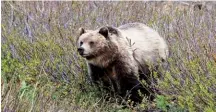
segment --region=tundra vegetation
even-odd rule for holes
[[[213,60],[216,55],[216,7],[215,2],[141,2],[82,2],[78,1],[74,2],[19,2],[5,1],[1,3],[1,86],[1,109],[3,112],[20,111],[57,111],[61,112],[68,111],[86,112],[94,111],[98,112],[105,111],[118,112],[143,111],[141,110],[152,111],[185,112],[187,111],[212,112],[216,112],[216,62]],[[160,93],[152,103],[144,98],[142,103],[135,107],[122,108],[125,107],[118,103],[117,99],[109,96],[107,92],[99,91],[93,84],[92,86],[87,77],[87,68],[84,60],[77,52],[75,42],[78,30],[81,26],[87,29],[95,29],[105,25],[118,26],[131,22],[141,22],[155,29],[162,36],[166,39],[170,50],[170,57],[168,60],[169,65],[167,69],[162,69],[163,73],[162,77],[158,79],[156,86]],[[157,78],[157,73],[152,74]]]

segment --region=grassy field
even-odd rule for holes
[[[100,112],[104,111],[111,112],[151,111],[184,112],[216,112],[216,61],[214,61],[214,56],[216,57],[216,2],[206,2],[204,6],[196,6],[197,3],[186,2],[1,2],[1,52],[1,110],[4,112],[46,111],[55,112]],[[80,27],[88,29],[95,29],[105,25],[118,26],[130,22],[141,22],[155,29],[162,36],[166,39],[170,50],[169,69],[164,72],[163,78],[158,79],[157,88],[163,93],[157,96],[154,102],[150,102],[144,99],[142,103],[136,107],[125,108],[113,98],[107,101],[108,96],[106,92],[100,91],[90,83],[87,77],[87,71],[86,64],[83,58],[77,54],[75,41],[77,36],[77,32]]]

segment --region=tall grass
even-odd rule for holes
[[[194,8],[194,3],[170,2],[88,2],[16,2],[4,1],[1,7],[2,13],[1,28],[2,32],[1,36],[2,42],[2,53],[1,57],[2,65],[1,82],[2,106],[1,110],[6,112],[11,111],[78,111],[82,112],[87,111],[133,111],[148,110],[157,111],[161,110],[168,111],[201,111],[212,112],[216,111],[216,64],[213,59],[212,54],[216,54],[216,9],[215,2],[205,2],[206,5],[200,9]],[[87,70],[85,61],[77,54],[75,40],[76,40],[78,28],[83,27],[89,29],[95,29],[104,25],[118,26],[130,22],[140,22],[146,24],[159,32],[166,40],[170,49],[169,70],[164,71],[164,77],[158,80],[157,88],[161,91],[162,95],[158,95],[154,103],[144,100],[143,103],[135,107],[125,108],[117,102],[115,98],[109,98],[106,92],[98,91],[96,87],[90,83],[87,77]]]

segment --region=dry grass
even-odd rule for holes
[[[82,112],[87,111],[129,111],[152,110],[157,111],[161,110],[168,111],[201,111],[212,112],[216,111],[216,64],[214,60],[216,52],[216,9],[215,2],[203,2],[202,10],[194,2],[2,2],[2,18],[1,22],[2,38],[2,54],[1,58],[2,62],[1,89],[2,106],[1,110],[6,112],[17,111],[78,111]],[[90,85],[89,81],[86,76],[87,72],[84,60],[76,53],[75,40],[79,27],[84,27],[88,29],[95,29],[101,26],[106,25],[118,26],[130,22],[140,22],[146,24],[159,32],[167,41],[170,48],[169,70],[164,72],[164,78],[160,79],[157,86],[164,95],[159,95],[154,104],[146,101],[134,108],[122,108],[122,105],[118,104],[115,98],[111,98],[110,101],[105,101],[107,96],[106,92],[99,92],[94,86]]]

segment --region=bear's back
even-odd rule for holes
[[[118,28],[121,32],[124,38],[125,36],[129,42],[130,42],[131,46],[134,51],[135,56],[139,62],[145,61],[146,62],[155,63],[158,58],[166,59],[168,55],[168,49],[167,45],[165,41],[156,31],[149,27],[141,23],[130,23],[123,25]]]

